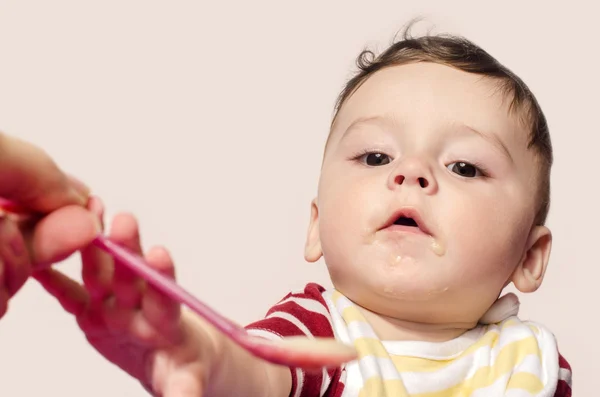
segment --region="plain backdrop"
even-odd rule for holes
[[[87,182],[105,200],[109,216],[121,211],[133,211],[140,219],[145,247],[164,243],[175,256],[180,283],[225,314],[244,324],[256,319],[287,292],[311,280],[329,286],[323,262],[308,264],[303,261],[303,245],[309,214],[309,202],[315,194],[322,151],[337,94],[354,68],[354,58],[366,46],[381,50],[410,18],[426,16],[425,29],[466,35],[520,75],[537,96],[549,120],[556,158],[553,174],[553,200],[549,223],[555,237],[550,267],[543,287],[535,294],[522,296],[522,317],[544,323],[555,331],[561,350],[573,366],[576,396],[592,396],[599,386],[593,362],[600,352],[596,339],[599,265],[597,168],[599,160],[597,14],[592,2],[504,1],[497,2],[433,1],[170,1],[131,0],[69,1],[0,1],[0,129],[41,145],[66,169]],[[75,323],[36,283],[30,282],[11,303],[9,314],[0,321],[0,395],[14,397],[37,396],[90,397],[147,395],[136,382],[105,361],[89,347]],[[58,265],[69,274],[78,278],[78,256]]]

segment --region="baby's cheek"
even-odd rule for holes
[[[322,249],[325,261],[333,272],[342,271],[357,254],[357,250],[362,244],[364,232],[364,206],[361,213],[361,206],[348,195],[344,198],[340,197],[336,200],[331,200],[327,202],[323,202],[320,214],[320,236]]]
[[[496,222],[489,219],[473,224],[471,228],[463,229],[459,244],[461,244],[459,261],[463,261],[469,268],[469,273],[475,277],[489,277],[492,273],[502,277],[506,272],[510,272],[512,267],[520,257],[525,237],[520,230],[519,225],[512,220],[505,218],[504,222]]]

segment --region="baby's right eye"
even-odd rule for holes
[[[388,164],[391,162],[391,157],[383,153],[377,152],[370,152],[362,155],[358,158],[359,161],[369,166],[380,166]]]

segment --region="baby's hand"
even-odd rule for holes
[[[5,217],[0,216],[0,319],[6,313],[11,297],[21,288],[28,278],[31,272],[31,267],[30,258],[27,252],[24,239],[19,229],[15,223]]]
[[[137,379],[153,394],[166,397],[173,396],[201,396],[205,386],[201,382],[208,377],[207,368],[202,359],[210,355],[211,344],[201,337],[202,330],[181,311],[178,305],[136,277],[125,268],[114,264],[112,258],[94,247],[87,247],[82,253],[84,287],[54,269],[38,272],[35,277],[49,293],[57,298],[65,310],[76,316],[77,322],[92,346],[107,359]],[[142,252],[137,222],[132,215],[115,216],[109,238],[138,253]],[[153,248],[146,253],[145,258],[151,266],[170,277],[174,277],[174,266],[168,252],[162,248]],[[102,218],[102,204],[94,199],[90,204],[90,209]]]

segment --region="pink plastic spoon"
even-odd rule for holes
[[[275,364],[307,369],[314,369],[324,367],[334,367],[355,359],[358,355],[353,347],[341,343],[332,338],[291,337],[273,341],[251,335],[243,328],[234,323],[211,308],[180,286],[176,282],[150,267],[142,257],[113,242],[103,235],[99,235],[94,239],[93,244],[111,255],[120,264],[126,266],[133,272],[170,298],[186,306],[200,316],[233,341],[254,355]],[[0,197],[0,210],[6,213],[12,214],[20,218],[31,216],[30,212],[16,204]]]

